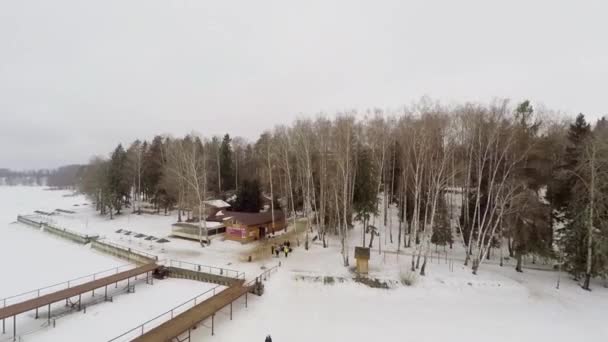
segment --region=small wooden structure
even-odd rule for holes
[[[370,249],[365,247],[355,247],[356,270],[358,274],[368,274],[368,264],[370,257]]]

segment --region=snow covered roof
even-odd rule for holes
[[[206,221],[207,230],[208,229],[212,229],[216,228],[223,227],[223,224],[219,222],[210,221]]]
[[[213,199],[215,200],[210,200],[204,201],[205,204],[216,208],[227,208],[232,206],[228,203],[222,200],[218,199]]]
[[[266,224],[272,222],[272,214],[270,211],[266,212],[253,213],[247,212],[232,212],[228,211],[230,212],[225,212],[223,217],[221,217],[222,220],[226,220],[232,218],[241,223],[245,225],[249,225]],[[284,216],[283,212],[279,210],[274,210],[274,216],[275,222],[283,220]]]

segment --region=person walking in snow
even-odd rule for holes
[[[287,246],[284,246],[284,249],[285,257],[288,257],[289,249]]]
[[[272,339],[270,335],[267,335],[266,339],[265,337],[265,342],[272,342]]]
[[[271,256],[275,254],[275,246],[273,243],[271,246]]]

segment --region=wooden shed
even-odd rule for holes
[[[368,274],[369,269],[368,264],[370,257],[370,249],[366,247],[355,247],[356,270],[358,274]]]

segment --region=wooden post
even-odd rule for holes
[[[248,292],[246,292],[245,295],[245,306],[247,309],[247,299],[248,297],[247,296]]]
[[[82,310],[81,309],[81,294],[79,294],[78,307],[78,311]]]
[[[50,326],[51,311],[51,304],[49,304],[48,307],[48,323]]]
[[[108,297],[107,296],[107,284],[105,287],[105,293],[104,298],[105,296],[104,300],[107,301]]]
[[[232,320],[233,316],[233,306],[231,301],[230,306],[230,320]]]
[[[211,326],[212,330],[212,336],[214,336],[214,318],[215,314],[212,314],[212,328]]]
[[[38,308],[36,308],[35,311],[35,319],[38,319],[39,315],[38,314]]]
[[[13,316],[13,341],[16,341],[16,316],[17,315]]]

